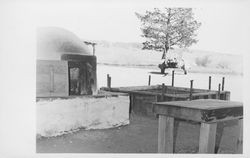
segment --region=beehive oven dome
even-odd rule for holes
[[[73,33],[67,30],[62,28],[52,27],[44,27],[42,28],[38,28],[37,31],[37,59],[50,60],[60,60],[62,54],[72,54],[87,55],[91,55],[91,53],[87,45],[82,41]]]

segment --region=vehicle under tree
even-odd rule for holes
[[[164,72],[166,68],[174,68],[178,67],[176,62],[172,62],[166,63],[171,59],[167,59],[166,56],[170,49],[173,49],[177,47],[182,48],[186,48],[198,42],[196,38],[197,35],[196,32],[201,25],[201,23],[195,20],[193,10],[192,8],[165,8],[161,10],[155,7],[153,11],[148,11],[144,14],[135,13],[140,20],[142,24],[141,28],[142,32],[142,36],[147,40],[143,44],[143,49],[153,50],[163,52],[162,59],[165,59],[165,62],[160,65],[161,73],[165,73]],[[183,69],[186,75],[185,64],[183,68],[183,65],[179,67]]]

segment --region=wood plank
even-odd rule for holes
[[[225,95],[225,100],[230,100],[230,92],[226,92]]]
[[[123,92],[129,92],[137,90],[148,90],[157,89],[161,89],[161,85],[152,85],[150,86],[138,86],[122,87],[114,87],[110,89],[109,89],[106,87],[102,87],[99,89],[103,90],[107,90],[108,92],[108,90],[112,91]]]
[[[123,91],[123,90],[127,91],[140,90],[151,90],[156,89],[160,90],[161,89],[161,85],[152,85],[150,86],[137,86],[121,87],[112,87],[116,90],[118,90]],[[170,90],[182,91],[189,92],[190,90],[190,88],[180,87],[165,86]],[[199,93],[214,92],[218,92],[214,90],[209,90],[203,89],[193,88],[193,92],[195,93]],[[101,87],[102,90],[107,89],[107,87]],[[228,91],[223,91],[224,93],[226,92],[230,92]]]
[[[208,99],[212,99],[212,95],[210,93],[208,96]]]
[[[56,61],[52,60],[46,61],[48,60],[37,60],[36,69],[36,97],[65,97],[69,96],[69,85],[68,66],[68,62],[66,61]]]
[[[215,149],[215,143],[216,133],[217,123],[208,124],[206,123],[201,123],[200,131],[199,144],[199,153],[214,153]]]
[[[172,117],[178,118],[186,120],[190,120],[200,122],[202,121],[202,115],[200,111],[201,110],[194,109],[182,108],[176,107],[172,107],[160,106],[154,105],[153,108],[153,112],[155,112],[157,114],[166,115]]]
[[[225,127],[224,123],[219,123],[221,124],[217,124],[216,138],[215,145],[215,153],[219,153],[220,151],[221,142],[224,131],[224,127]]]
[[[166,153],[173,153],[174,149],[174,118],[172,117],[167,117],[167,125],[166,129],[167,133],[166,142]]]
[[[199,96],[213,95],[217,94],[217,92],[204,92],[200,93],[193,93],[193,95],[194,97]]]
[[[231,101],[220,100],[210,99],[198,99],[200,100],[185,101],[181,101],[167,102],[163,102],[155,103],[156,105],[160,105],[167,106],[167,105],[179,107],[193,108],[198,109],[208,110],[215,109],[225,108],[238,107],[242,107],[243,109],[243,104],[241,102]]]
[[[167,120],[167,116],[163,115],[159,115],[158,126],[158,153],[165,153],[166,151],[166,136]]]
[[[172,117],[168,117],[164,115],[160,115],[159,117],[158,134],[158,153],[173,153],[173,148],[174,142],[173,144],[174,136],[174,118]]]
[[[238,131],[238,136],[236,149],[236,153],[238,154],[242,154],[243,152],[243,119],[239,119],[238,122],[238,129],[237,127]]]
[[[201,100],[185,101],[160,102],[154,103],[154,108],[153,110],[155,113],[169,116],[177,118],[195,121],[200,122],[214,122],[230,120],[238,119],[243,117],[243,107],[242,103],[236,102],[231,102],[222,100],[202,99]]]
[[[174,134],[173,147],[173,151],[175,154],[176,150],[176,144],[178,133],[179,129],[178,131],[179,127],[180,120],[176,120],[175,118],[174,123]]]
[[[109,91],[113,92],[132,93],[139,93],[147,95],[161,95],[161,93],[162,85],[153,85],[151,86],[140,86],[122,87],[112,87],[114,88],[101,87],[101,90]],[[176,97],[187,100],[189,97],[190,88],[176,87],[169,86],[165,86],[168,90],[169,91],[164,94],[165,97]],[[217,95],[217,91],[212,91],[201,89],[193,89],[193,93],[192,96],[195,97],[201,96],[212,95],[212,93],[215,97]],[[225,93],[226,95],[227,91],[224,91],[220,94]],[[170,92],[174,91],[175,93],[173,94]]]
[[[199,95],[198,98],[200,99],[204,99],[205,95]]]

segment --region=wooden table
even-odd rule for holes
[[[159,115],[158,140],[158,153],[173,153],[174,149],[174,123],[175,119],[181,119],[194,121],[200,123],[199,149],[199,153],[214,153],[215,149],[215,142],[216,134],[217,122],[224,121],[233,120],[238,119],[238,124],[239,134],[237,144],[237,153],[242,153],[242,137],[243,115],[243,104],[239,102],[209,99],[199,99],[201,100],[184,101],[158,102],[154,103],[153,111]]]

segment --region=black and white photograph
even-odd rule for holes
[[[182,157],[194,155],[198,157],[212,155],[217,157],[232,156],[247,157],[248,151],[248,138],[249,70],[249,44],[250,22],[248,18],[250,5],[249,0],[238,1],[234,0],[210,1],[200,1],[196,0],[184,1],[149,0],[143,1],[108,0],[42,1],[14,1],[0,1],[0,27],[1,81],[2,85],[0,119],[1,124],[0,137],[0,157],[42,157],[50,156],[85,157],[103,154],[111,154],[127,156],[174,157],[178,156]]]

